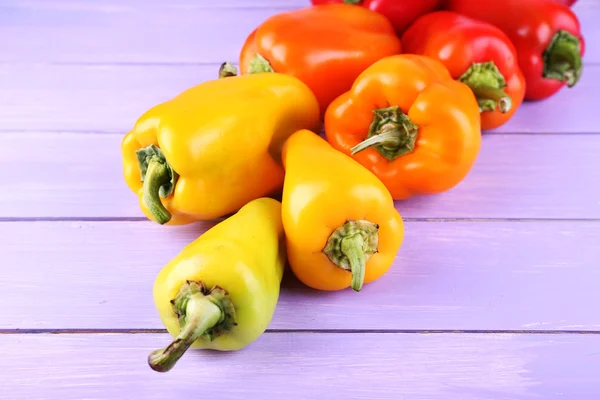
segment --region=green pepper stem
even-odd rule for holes
[[[495,111],[497,107],[503,113],[508,112],[512,106],[512,98],[503,90],[507,87],[505,78],[493,61],[479,63],[472,63],[468,70],[461,75],[458,80],[470,87],[476,97],[480,112],[491,111]]]
[[[171,215],[167,209],[163,205],[160,199],[159,192],[161,186],[169,182],[171,178],[166,164],[158,160],[154,159],[149,162],[143,184],[143,200],[152,215],[159,224],[165,224],[171,219]]]
[[[340,268],[351,273],[351,288],[357,292],[361,290],[364,283],[366,264],[373,254],[377,252],[379,235],[378,235],[379,225],[365,220],[350,220],[339,227],[331,234],[323,251],[330,261]]]
[[[366,262],[365,253],[363,250],[364,242],[362,235],[358,234],[353,236],[344,238],[341,241],[341,251],[348,259],[350,265],[352,277],[351,284],[351,288],[358,293],[362,287],[364,282]]]
[[[402,137],[402,131],[398,129],[394,129],[374,136],[372,136],[351,148],[351,155],[355,155],[357,153],[369,148],[380,145],[388,147],[399,146],[402,142],[401,135]]]
[[[397,158],[413,152],[415,148],[416,144],[419,127],[412,122],[407,115],[402,112],[398,106],[393,106],[386,108],[373,110],[374,117],[365,140],[351,148],[351,156],[368,148],[374,147],[381,155],[389,161],[393,161]]]
[[[190,296],[186,306],[186,322],[179,334],[166,348],[154,351],[148,356],[148,362],[151,368],[158,372],[166,372],[170,370],[183,355],[191,345],[207,331],[215,326],[224,318],[224,314],[220,307],[218,306],[201,293]]]
[[[354,5],[352,4],[357,4],[361,2],[363,0],[344,0],[344,3]]]
[[[481,104],[483,101],[490,100],[497,104],[498,109],[503,113],[509,112],[512,107],[512,99],[502,89],[490,87],[480,86],[482,87],[471,87],[472,90],[476,97],[479,104]],[[480,112],[487,111],[480,107]]]
[[[270,72],[275,72],[269,61],[260,54],[256,54],[254,58],[250,61],[248,69],[248,73],[251,74]]]
[[[219,69],[219,78],[221,78],[232,77],[237,76],[238,72],[236,67],[230,62],[226,62],[222,63]]]
[[[543,54],[544,64],[544,68],[543,77],[562,81],[566,81],[568,87],[574,86],[578,81],[582,72],[582,66],[581,47],[579,38],[565,31],[559,30],[553,37],[549,45]]]

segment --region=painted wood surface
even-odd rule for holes
[[[201,398],[232,399],[294,399],[341,398],[345,399],[436,400],[526,400],[545,399],[591,400],[600,397],[600,342],[598,335],[428,334],[358,334],[267,333],[249,347],[239,352],[225,354],[197,351],[187,354],[174,369],[164,376],[154,373],[145,363],[148,352],[164,346],[169,339],[168,334],[52,335],[0,335],[0,367],[10,370],[10,379],[0,384],[0,398],[15,400],[59,399],[63,400],[140,398],[149,400]]]
[[[309,1],[270,0],[253,2],[240,0],[228,1],[229,6],[219,7],[220,0],[196,2],[188,1],[171,4],[167,1],[151,2],[155,7],[146,7],[144,1],[120,2],[112,0],[91,6],[75,1],[20,1],[12,0],[6,5],[0,5],[0,37],[13,39],[2,45],[6,51],[0,52],[0,62],[83,63],[218,63],[238,57],[239,50],[247,36],[257,25],[275,13],[308,5]],[[600,4],[596,0],[579,3],[576,9],[584,34],[587,38],[586,63],[600,63],[600,43],[593,38],[600,37],[596,16],[600,13]],[[35,26],[35,34],[30,33]]]
[[[573,134],[569,135],[509,135],[489,134],[484,137],[482,150],[475,167],[466,179],[451,191],[435,196],[416,198],[396,203],[402,216],[408,218],[497,218],[600,219],[600,187],[597,183],[600,172],[598,157],[600,150],[600,135]],[[122,174],[120,147],[122,135],[97,135],[33,133],[23,132],[14,134],[0,134],[0,138],[11,146],[4,148],[0,162],[0,170],[9,171],[2,180],[5,190],[0,199],[0,219],[116,218],[144,218],[139,208],[137,197],[126,187]]]
[[[58,0],[50,2],[43,0],[3,0],[2,5],[19,8],[28,8],[37,9],[41,8],[52,9],[78,9],[103,10],[106,6],[110,9],[115,8],[127,9],[154,8],[183,8],[187,9],[196,8],[206,9],[207,8],[233,8],[240,10],[255,8],[275,7],[292,9],[306,6],[310,4],[310,0],[261,0],[250,2],[246,0],[220,0],[216,1],[212,0],[129,0],[125,2],[118,0],[98,0],[83,3],[78,0]],[[582,6],[588,6],[594,4],[597,0],[577,0],[575,5],[571,8],[580,13]]]
[[[308,289],[287,272],[277,309],[269,329],[324,330],[545,330],[600,331],[600,316],[593,305],[600,303],[599,279],[600,239],[600,222],[410,222],[406,224],[406,240],[386,278],[367,285],[359,294],[351,291],[324,293]],[[0,304],[13,304],[0,309],[0,329],[161,329],[162,325],[154,308],[152,289],[155,277],[164,264],[212,224],[203,223],[179,228],[165,229],[149,222],[26,222],[0,223],[0,237],[4,237],[3,265],[11,267],[0,269]]]
[[[219,64],[195,65],[71,65],[24,64],[0,64],[0,132],[41,131],[88,133],[123,133],[130,129],[138,118],[149,108],[174,96],[189,87],[209,79],[216,79]],[[586,64],[584,74],[575,88],[561,90],[557,95],[544,101],[524,103],[510,122],[488,133],[598,133],[597,121],[589,116],[596,102],[596,93],[600,92],[600,66]]]
[[[147,353],[170,340],[155,312],[150,290],[159,268],[212,223],[165,229],[145,220],[121,176],[120,139],[146,109],[195,84],[215,77],[219,62],[236,59],[244,38],[258,23],[275,13],[308,5],[308,0],[93,0],[0,0],[0,179],[3,185],[0,200],[0,369],[0,399],[152,399],[205,397],[225,399],[338,398],[426,400],[600,399],[600,319],[595,306],[600,301],[600,188],[600,132],[595,95],[600,90],[600,1],[580,0],[574,9],[580,17],[587,45],[583,78],[578,85],[542,102],[525,104],[510,123],[486,135],[476,167],[464,182],[446,194],[396,203],[406,220],[406,241],[388,275],[356,292],[323,293],[309,290],[287,273],[276,312],[267,333],[245,350],[236,353],[192,352],[168,375],[155,374],[146,366]]]

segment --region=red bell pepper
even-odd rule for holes
[[[552,0],[448,0],[447,5],[448,9],[495,25],[504,31],[516,47],[520,67],[525,77],[526,83],[525,100],[539,100],[552,96],[566,84],[569,88],[576,84],[582,74],[582,58],[585,46],[577,17],[569,7]]]
[[[242,74],[266,72],[278,72],[296,77],[309,87],[319,102],[322,116],[331,101],[349,89],[360,73],[375,62],[384,57],[401,53],[402,49],[401,43],[388,19],[381,14],[364,8],[341,4],[332,4],[302,8],[276,14],[268,18],[249,34],[240,53],[240,70]]]
[[[339,3],[354,4],[359,5],[382,14],[386,16],[393,24],[397,34],[400,35],[409,27],[411,23],[419,17],[439,8],[442,4],[444,0],[352,0],[311,0],[313,5]]]
[[[577,1],[578,0],[553,0],[568,6],[573,6]]]
[[[482,129],[493,129],[503,124],[509,120],[523,101],[525,92],[525,79],[519,67],[515,48],[506,34],[493,25],[449,11],[438,11],[418,18],[402,36],[404,52],[408,53],[424,55],[442,62],[449,71],[452,77],[468,85],[475,94],[480,108]]]

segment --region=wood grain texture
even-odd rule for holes
[[[397,202],[397,207],[405,218],[519,218],[600,219],[600,188],[597,184],[600,168],[597,155],[600,151],[600,135],[514,135],[486,134],[484,138],[481,154],[474,168],[467,178],[452,190],[443,194]],[[143,218],[137,198],[126,186],[122,175],[120,144],[123,135],[96,135],[32,133],[0,134],[4,143],[11,145],[4,148],[0,162],[4,190],[0,200],[0,218]]]
[[[390,271],[382,279],[368,285],[359,293],[348,291],[329,293],[310,290],[287,273],[276,312],[269,329],[277,329],[446,330],[600,330],[600,316],[593,305],[600,303],[598,260],[600,256],[600,222],[407,222],[406,239]],[[0,269],[0,304],[11,305],[0,308],[0,329],[161,329],[162,325],[154,308],[152,288],[156,276],[164,264],[211,225],[206,223],[177,228],[166,228],[147,222],[0,222],[4,268]]]
[[[271,14],[308,5],[309,0],[51,0],[0,0],[0,137],[4,145],[0,154],[0,252],[3,256],[0,271],[0,399],[23,400],[212,398],[217,399],[323,399],[467,400],[600,399],[600,318],[594,306],[599,303],[600,217],[599,169],[600,133],[595,107],[600,78],[600,1],[580,0],[575,8],[582,22],[587,48],[583,78],[578,85],[543,102],[525,104],[510,123],[485,135],[482,153],[472,174],[450,193],[398,203],[402,215],[407,218],[405,243],[389,273],[357,294],[350,291],[331,293],[311,291],[287,273],[276,312],[267,333],[244,351],[229,354],[193,351],[168,375],[154,373],[145,365],[148,353],[171,339],[167,334],[23,334],[32,330],[64,331],[75,330],[163,330],[152,301],[152,285],[160,267],[212,224],[202,223],[170,229],[142,220],[135,196],[126,188],[121,175],[120,140],[144,110],[195,84],[215,77],[218,64],[236,58],[246,35]],[[426,330],[487,332],[428,334],[406,333]],[[488,331],[520,331],[496,335]]]
[[[242,9],[196,8],[157,8],[107,7],[99,10],[94,7],[43,7],[27,8],[7,6],[0,6],[0,37],[13,39],[4,41],[1,46],[0,62],[82,63],[219,63],[232,59],[236,61],[245,39],[255,27],[270,16],[287,8],[276,7]]]
[[[218,2],[205,1],[194,4],[190,1],[176,2],[170,6],[168,1],[150,2],[149,8],[141,1],[125,2],[107,1],[94,5],[87,5],[73,0],[52,2],[15,0],[0,4],[0,38],[10,38],[0,46],[0,62],[41,62],[45,63],[100,62],[135,62],[139,63],[174,62],[209,62],[218,63],[237,56],[245,38],[258,25],[268,17],[278,12],[309,5],[308,1],[269,0],[257,2],[249,7],[250,2],[229,0],[224,3],[225,8],[214,8]],[[588,44],[585,57],[585,63],[600,63],[600,30],[596,21],[600,11],[600,3],[587,1],[580,4],[575,8]]]
[[[150,8],[154,7],[163,8],[223,8],[234,7],[238,9],[269,7],[275,6],[293,8],[311,5],[310,0],[257,0],[250,2],[246,0],[221,0],[217,1],[211,0],[129,0],[125,2],[117,0],[96,0],[92,2],[82,3],[78,0],[57,0],[50,2],[43,0],[4,0],[2,5],[14,7],[37,9],[42,8],[61,9],[75,8],[102,9],[102,7],[141,8]],[[582,7],[594,4],[597,0],[578,0],[573,7],[574,11],[579,11]]]
[[[30,9],[52,9],[59,10],[80,9],[100,11],[118,9],[133,9],[140,10],[156,8],[162,9],[167,8],[201,9],[212,8],[222,9],[223,8],[234,8],[238,10],[245,10],[251,8],[278,7],[288,9],[303,7],[310,5],[310,0],[256,0],[252,1],[242,0],[137,0],[127,0],[126,2],[117,0],[96,0],[82,3],[80,0],[55,0],[51,2],[44,0],[3,0],[3,5],[17,8]],[[595,0],[578,0],[581,2],[587,2]]]
[[[32,131],[123,132],[131,128],[135,122],[147,109],[176,95],[187,88],[216,77],[219,65],[49,65],[44,64],[24,65],[20,64],[10,65],[0,65],[0,131]],[[489,133],[571,133],[576,132],[599,133],[600,129],[594,115],[595,93],[600,92],[600,66],[586,66],[582,79],[574,88],[561,90],[558,94],[544,101],[524,104],[507,124]]]
[[[166,374],[157,374],[146,365],[147,353],[163,346],[169,338],[167,334],[136,335],[0,335],[1,366],[5,377],[0,388],[0,397],[13,400],[35,400],[46,399],[77,400],[84,398],[90,400],[133,398],[150,400],[200,398],[237,399],[314,399],[318,398],[418,400],[499,400],[568,399],[590,400],[600,397],[600,335],[568,335],[384,334],[335,334],[267,333],[247,348],[235,353],[224,353],[195,351],[184,356],[173,370]]]

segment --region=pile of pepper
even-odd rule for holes
[[[448,191],[460,183],[471,170],[480,152],[482,130],[493,129],[507,122],[524,101],[548,98],[565,86],[573,87],[581,77],[584,43],[577,19],[566,0],[313,0],[313,6],[273,15],[249,34],[240,51],[239,69],[227,61],[220,68],[218,78],[201,83],[146,111],[121,143],[125,183],[138,195],[140,207],[148,218],[160,224],[177,225],[212,219],[216,224],[190,244],[163,268],[154,283],[154,299],[161,319],[175,339],[168,347],[151,353],[148,362],[155,371],[168,371],[189,347],[237,351],[255,340],[267,329],[277,305],[283,273],[287,265],[300,281],[316,290],[359,290],[388,272],[404,240],[404,225],[393,201]]]

